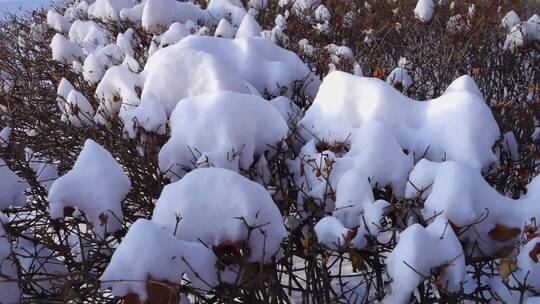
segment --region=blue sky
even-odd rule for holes
[[[52,2],[52,0],[0,0],[0,14],[3,12],[22,12],[35,9],[38,9],[42,7],[48,7]]]

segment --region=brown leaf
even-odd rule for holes
[[[309,249],[313,241],[313,234],[309,233],[304,239],[302,243],[304,248],[304,254],[307,255],[308,255],[309,251]]]
[[[501,277],[505,280],[507,280],[511,273],[513,273],[517,268],[517,263],[515,258],[508,258],[506,259],[502,259],[499,265],[499,273]]]
[[[214,253],[219,260],[221,262],[226,265],[229,265],[234,263],[242,257],[242,250],[244,245],[244,241],[242,240],[234,242],[230,240],[225,240],[220,244],[216,246],[211,246]]]
[[[498,241],[503,242],[507,241],[513,238],[518,236],[521,232],[522,231],[518,228],[512,227],[508,227],[504,225],[499,224],[495,224],[495,227],[489,231],[489,236],[493,239]]]
[[[331,168],[333,165],[334,161],[330,159],[326,158],[325,157],[325,161],[324,159],[326,167]]]
[[[99,220],[101,225],[103,226],[106,225],[108,217],[108,215],[104,213],[101,213],[99,216]]]
[[[534,247],[529,253],[529,257],[536,263],[537,263],[539,262],[538,258],[538,254],[540,254],[540,242],[537,242]]]
[[[123,304],[142,304],[142,302],[139,297],[138,294],[134,293],[128,293],[124,298]]]
[[[435,287],[439,290],[443,290],[445,289],[447,280],[445,280],[445,276],[448,268],[448,265],[443,265],[441,268],[440,273],[439,273],[435,282]]]
[[[373,77],[381,79],[384,79],[384,73],[382,69],[378,68],[376,68],[373,73]]]
[[[367,266],[366,266],[364,257],[357,251],[356,250],[352,250],[348,252],[351,260],[351,263],[353,267],[353,271],[356,272],[357,272],[368,269],[367,268]]]
[[[357,234],[357,229],[355,228],[353,229],[348,230],[348,231],[345,237],[345,241],[347,242],[351,242]]]

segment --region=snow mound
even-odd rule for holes
[[[317,240],[322,244],[330,248],[336,248],[344,245],[350,236],[353,232],[344,227],[341,222],[337,219],[333,217],[328,216],[323,218],[315,225],[314,229],[317,236]]]
[[[410,182],[407,186],[406,193],[406,198],[416,198],[422,193],[422,198],[425,199],[422,213],[425,219],[441,214],[459,228],[464,230],[469,225],[475,223],[474,229],[469,229],[460,235],[460,239],[471,244],[472,255],[490,255],[509,243],[518,241],[522,229],[526,223],[531,223],[534,218],[540,218],[540,206],[538,202],[540,195],[540,177],[536,177],[528,186],[527,194],[516,200],[507,197],[500,194],[487,183],[479,172],[467,164],[451,161],[436,163],[425,160],[421,160],[410,174]]]
[[[297,85],[303,85],[308,95],[315,96],[319,82],[304,63],[293,53],[277,46],[266,39],[258,37],[232,39],[196,36],[192,35],[184,38],[176,44],[160,49],[151,56],[140,74],[134,73],[124,66],[114,66],[107,71],[96,89],[96,94],[101,100],[96,120],[102,124],[108,115],[116,115],[123,104],[121,115],[124,110],[130,111],[140,104],[153,103],[153,112],[165,112],[168,117],[179,101],[184,98],[210,92],[227,91],[255,94],[267,92],[273,94],[282,95]],[[135,117],[141,125],[140,117],[151,116],[140,109],[135,113],[127,114],[125,121]],[[151,126],[159,126],[167,121],[152,121]],[[138,98],[137,87],[142,89],[142,98]],[[150,128],[145,131],[154,132],[156,128]],[[152,101],[145,102],[144,98],[152,98]],[[131,135],[135,134],[133,130],[126,130]]]
[[[84,56],[83,50],[76,44],[67,39],[61,34],[57,33],[51,41],[50,45],[52,52],[52,59],[67,64],[71,64],[73,61],[82,59]]]
[[[131,188],[131,182],[124,172],[123,168],[118,164],[109,152],[89,138],[86,142],[73,167],[69,172],[56,180],[50,188],[48,198],[51,218],[56,219],[64,217],[64,207],[71,207],[77,208],[84,212],[89,221],[93,224],[95,231],[102,235],[106,232],[113,232],[119,229],[123,221],[123,215],[121,203]]]
[[[501,26],[509,30],[511,29],[520,22],[520,18],[519,17],[515,11],[511,10],[505,15],[501,21]]]
[[[185,22],[190,21],[210,26],[214,25],[220,20],[228,16],[235,25],[239,25],[246,13],[241,2],[236,0],[210,0],[206,10],[190,2],[180,2],[173,0],[148,0],[130,9],[124,10],[120,12],[125,18],[135,22],[140,20],[143,26],[148,32],[153,33],[162,32],[175,22]]]
[[[266,91],[272,93],[282,87],[290,87],[297,81],[301,82],[307,78],[308,93],[316,94],[317,82],[307,67],[294,53],[281,48],[264,38],[256,37],[230,40],[216,37],[188,36],[173,46],[158,51],[151,57],[145,67],[144,74],[146,78],[143,92],[150,92],[160,99],[169,114],[180,99],[206,92],[225,90],[240,92],[249,92],[252,84],[261,94]]]
[[[509,49],[507,50],[513,51],[517,48],[530,44],[540,44],[540,15],[535,14],[526,21],[518,23],[512,27],[506,37],[504,44],[504,50]]]
[[[112,20],[116,21],[120,19],[119,13],[123,9],[130,8],[134,6],[136,2],[132,0],[96,0],[94,3],[90,4],[87,10],[88,14],[93,17],[101,19],[105,21]]]
[[[465,260],[461,245],[450,225],[443,217],[439,217],[431,224],[425,228],[418,224],[407,227],[400,235],[398,243],[387,259],[388,273],[393,280],[390,285],[390,293],[385,296],[384,303],[408,303],[411,294],[423,279],[420,275],[429,276],[432,268],[444,265],[445,269],[437,279],[449,292],[458,291],[465,274]]]
[[[173,112],[170,120],[171,138],[161,149],[158,156],[160,169],[174,178],[183,175],[185,170],[200,166],[213,166],[237,170],[242,169],[247,170],[253,162],[256,155],[261,156],[287,136],[288,126],[280,114],[270,103],[258,96],[229,92],[220,92],[197,95],[180,101]]]
[[[433,1],[434,0],[419,0],[416,5],[414,10],[414,14],[416,18],[423,22],[427,22],[431,21],[432,18],[434,13],[435,5]]]
[[[384,82],[378,79],[357,77],[343,72],[332,72],[324,79],[313,105],[309,108],[300,123],[306,138],[315,137],[332,145],[344,143],[367,121],[374,120],[383,124],[396,138],[400,146],[418,158],[424,155],[429,159],[439,161],[445,159],[455,160],[467,163],[477,168],[485,168],[496,159],[491,149],[500,132],[490,110],[478,93],[478,89],[471,77],[463,76],[453,82],[442,96],[426,102],[418,102],[403,95]]]
[[[184,273],[191,282],[195,288],[206,290],[216,285],[217,279],[215,266],[216,258],[211,250],[199,243],[182,241],[177,239],[168,231],[161,228],[154,223],[144,219],[138,219],[130,228],[128,232],[114,253],[109,264],[100,278],[102,290],[110,288],[114,296],[123,297],[130,293],[136,293],[143,302],[148,296],[145,282],[150,278],[159,281],[166,281],[170,283],[180,284]]]
[[[249,261],[256,262],[268,263],[277,252],[283,239],[287,234],[279,211],[266,190],[260,185],[230,170],[218,168],[203,168],[193,170],[177,182],[165,186],[153,212],[152,221],[171,232],[180,240],[192,242],[201,242],[214,248],[224,244],[235,244],[242,243],[249,248]]]
[[[235,38],[242,38],[257,37],[261,36],[262,28],[251,14],[246,14],[241,23],[236,33]]]

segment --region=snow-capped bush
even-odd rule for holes
[[[540,297],[539,184],[540,132],[538,15],[535,6],[525,0],[503,2],[408,0],[403,1],[235,0],[90,0],[56,4],[51,10],[6,17],[0,27],[0,302],[174,303],[536,303]]]

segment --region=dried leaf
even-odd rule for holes
[[[350,259],[351,259],[351,263],[353,267],[353,271],[356,272],[357,272],[368,269],[367,268],[364,258],[359,252],[355,250],[351,250],[349,253]]]
[[[108,215],[104,213],[101,213],[99,216],[99,220],[101,225],[103,226],[106,225],[108,217]]]
[[[124,298],[123,304],[142,304],[142,302],[139,297],[138,294],[134,293],[128,293]]]
[[[354,229],[350,229],[347,233],[345,237],[345,241],[347,242],[351,242],[355,237],[357,234],[357,230],[355,227]]]
[[[372,76],[376,78],[378,78],[383,80],[384,78],[384,73],[382,69],[378,68],[377,67],[374,71]]]
[[[504,225],[499,224],[495,224],[495,227],[489,231],[489,234],[492,239],[502,242],[508,241],[509,240],[520,235],[521,231],[519,228],[512,227],[508,227]]]
[[[307,255],[308,255],[309,251],[309,249],[313,241],[313,236],[310,232],[304,239],[302,243],[303,243],[304,250],[304,254]]]
[[[511,273],[513,273],[517,268],[517,263],[515,258],[510,258],[506,259],[502,259],[499,265],[499,272],[501,277],[505,280],[507,280]]]
[[[534,247],[529,253],[529,257],[536,263],[539,263],[538,256],[540,253],[540,242],[537,242]]]

